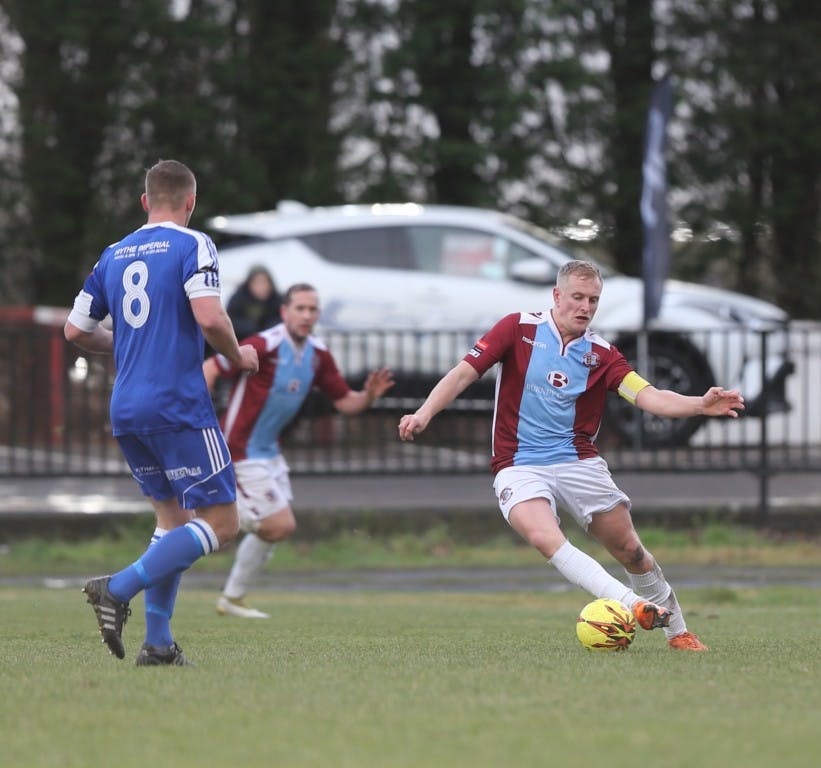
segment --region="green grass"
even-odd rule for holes
[[[469,538],[443,524],[422,531],[377,535],[355,529],[330,536],[311,539],[298,537],[279,546],[270,568],[290,570],[325,568],[435,567],[534,566],[544,562],[535,550],[523,544],[499,518],[498,526],[489,526],[489,534],[480,538]],[[818,536],[775,536],[749,528],[709,522],[690,529],[640,528],[641,538],[662,564],[821,566],[821,551]],[[28,538],[12,541],[0,547],[0,575],[88,575],[118,569],[131,562],[144,550],[153,528],[151,518],[146,518],[118,526],[104,535],[79,540]],[[230,567],[233,551],[231,547],[197,563],[197,569],[208,572],[226,572]],[[577,529],[570,527],[567,533],[575,544],[603,562],[612,560],[608,554]]]
[[[0,587],[1,764],[9,768],[93,766],[199,768],[214,766],[367,767],[599,766],[624,768],[657,763],[672,768],[807,768],[821,749],[819,670],[821,627],[817,589],[794,587],[681,590],[692,628],[713,647],[709,654],[688,654],[667,650],[660,632],[640,633],[628,653],[599,655],[584,651],[575,639],[574,619],[587,597],[577,590],[556,594],[477,594],[405,593],[261,594],[255,602],[274,616],[270,621],[244,622],[215,616],[212,593],[183,586],[175,619],[176,637],[198,668],[137,669],[132,662],[143,633],[142,598],[133,600],[134,614],[124,632],[128,656],[121,662],[109,656],[99,641],[91,609],[77,591]]]

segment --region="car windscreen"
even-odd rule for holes
[[[597,263],[603,278],[612,277],[618,275],[617,271],[605,265],[585,252],[578,252],[566,245],[544,228],[513,216],[505,218],[505,224],[537,241],[555,252],[566,260],[580,259]]]

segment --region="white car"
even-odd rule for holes
[[[507,313],[547,309],[552,303],[551,290],[561,263],[578,256],[562,248],[546,231],[512,216],[491,210],[446,206],[405,204],[351,205],[313,209],[288,200],[269,212],[214,217],[207,223],[219,247],[223,298],[226,303],[252,266],[263,264],[270,270],[280,291],[297,282],[307,282],[318,288],[322,307],[321,332],[361,332],[370,342],[334,350],[344,372],[354,379],[369,366],[387,364],[399,374],[395,396],[419,397],[464,354],[476,337]],[[646,337],[648,354],[639,360],[638,334],[643,322],[643,282],[602,267],[605,285],[593,327],[616,345],[656,387],[700,394],[714,383],[743,390],[750,415],[787,409],[783,385],[793,366],[788,358],[788,315],[773,304],[732,292],[673,280],[667,281],[659,316]],[[620,438],[634,441],[640,424],[643,445],[684,444],[699,426],[699,420],[654,419],[611,397],[607,420]],[[474,397],[492,399],[489,376],[470,389]]]

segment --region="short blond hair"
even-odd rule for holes
[[[597,279],[601,284],[602,280],[601,272],[599,268],[595,263],[583,260],[571,260],[564,263],[560,268],[557,277],[557,285],[561,287],[565,286],[570,276],[577,276],[585,278]]]

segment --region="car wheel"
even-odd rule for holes
[[[649,367],[639,368],[637,337],[623,337],[617,342],[617,346],[631,365],[657,389],[667,389],[687,395],[702,395],[714,382],[709,365],[701,352],[683,338],[672,334],[651,334],[648,344]],[[684,419],[663,418],[651,415],[630,404],[619,396],[609,396],[605,413],[605,425],[621,444],[643,448],[684,446],[705,421],[704,417],[695,417]]]

